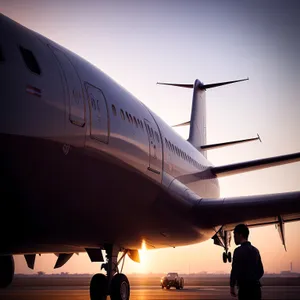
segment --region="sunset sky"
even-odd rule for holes
[[[263,143],[256,142],[209,151],[208,158],[214,165],[219,165],[291,153],[300,151],[300,101],[299,94],[300,72],[300,41],[299,37],[300,21],[300,2],[271,0],[255,1],[221,0],[217,1],[138,1],[88,0],[82,1],[0,0],[0,12],[27,27],[36,31],[73,51],[97,66],[138,98],[170,125],[187,121],[190,117],[192,91],[188,90],[156,85],[158,81],[181,83],[193,83],[196,78],[206,83],[239,79],[249,77],[249,81],[207,91],[207,132],[208,144],[252,137],[259,133]],[[230,272],[231,265],[222,263],[222,248],[214,245],[212,239],[204,243],[171,249],[152,250],[145,253],[141,265],[126,259],[124,272],[163,272],[176,271],[185,273],[202,272]],[[220,179],[221,197],[296,191],[300,191],[300,163],[292,164]],[[251,229],[249,239],[260,251],[266,272],[278,272],[289,269],[292,261],[294,271],[300,272],[300,222],[285,224],[287,253],[282,245],[274,225]],[[73,256],[64,267],[53,271],[56,257],[51,253],[37,258],[35,271],[28,270],[23,256],[16,256],[16,273],[46,272],[95,273],[99,271],[99,264],[90,262],[88,256],[83,254]],[[188,137],[188,127],[175,129],[184,139]],[[236,247],[233,242],[231,252]]]

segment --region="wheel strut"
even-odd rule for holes
[[[128,253],[128,250],[124,250],[122,256],[118,261],[118,255],[121,249],[111,244],[105,244],[104,248],[106,252],[106,263],[101,264],[101,271],[103,268],[106,272],[106,277],[104,274],[100,273],[94,275],[91,281],[90,288],[90,296],[91,300],[98,299],[105,300],[107,295],[110,295],[111,300],[129,300],[130,292],[130,287],[129,282],[126,276],[119,272],[118,266],[123,260],[123,264],[121,270],[122,271],[126,254]]]

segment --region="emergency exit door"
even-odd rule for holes
[[[65,84],[65,96],[67,101],[67,105],[69,108],[69,121],[73,124],[77,126],[83,127],[85,124],[85,105],[84,96],[80,79],[78,75],[76,70],[70,60],[63,52],[56,48],[49,45],[50,48],[53,52],[60,66]]]
[[[145,127],[147,132],[149,143],[149,165],[148,170],[149,170],[157,174],[160,174],[162,170],[162,150],[160,138],[158,132],[157,126],[153,123],[148,120],[144,119]]]
[[[85,84],[85,85],[88,96],[89,105],[90,119],[90,137],[96,140],[107,144],[109,136],[109,121],[107,103],[104,95],[102,91],[98,88],[88,83]]]

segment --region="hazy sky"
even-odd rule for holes
[[[84,1],[0,0],[0,11],[7,16],[61,44],[85,58],[112,77],[171,125],[190,120],[192,90],[188,90],[156,85],[157,81],[192,83],[197,78],[206,83],[238,79],[248,77],[249,81],[207,91],[207,131],[208,143],[212,143],[251,137],[259,133],[264,143],[257,142],[209,151],[208,158],[213,164],[218,165],[296,152],[300,152],[300,102],[298,90],[300,81],[300,41],[299,37],[300,21],[300,1],[226,1],[111,1]],[[204,243],[173,249],[152,250],[147,252],[145,262],[139,265],[126,259],[124,272],[161,272],[176,271],[180,272],[221,271],[230,272],[231,264],[223,264],[221,257],[223,250],[210,240]],[[284,192],[300,190],[300,162],[289,165],[229,177],[220,180],[221,196],[230,196]],[[287,253],[282,246],[275,225],[251,229],[250,240],[260,249],[266,272],[276,272],[289,269],[292,260],[294,270],[300,272],[300,222],[286,225]],[[85,253],[71,258],[67,265],[54,272],[98,272],[99,264],[90,262]],[[41,270],[51,273],[56,257],[50,254],[37,258],[35,271]],[[16,272],[29,272],[23,257],[16,257]],[[183,138],[187,138],[189,127],[175,129]],[[231,250],[236,248],[233,242]]]

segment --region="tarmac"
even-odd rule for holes
[[[179,299],[190,300],[194,299],[204,300],[217,299],[230,300],[235,299],[229,293],[229,287],[225,286],[187,286],[181,290],[172,289],[168,290],[164,289],[164,290],[157,286],[131,286],[131,293],[130,300],[175,300]],[[70,287],[66,286],[52,287],[39,287],[9,288],[4,290],[0,290],[0,299],[3,300],[89,300],[89,289],[85,286]],[[262,288],[262,299],[275,300],[282,300],[295,299],[299,300],[300,294],[300,286],[267,286]],[[109,296],[106,300],[110,300]]]
[[[90,300],[89,293],[89,285],[90,277],[82,278],[29,278],[16,278],[11,286],[5,289],[0,289],[0,300]],[[238,299],[232,297],[229,292],[229,287],[227,284],[228,278],[216,278],[206,279],[207,284],[206,286],[203,279],[201,280],[202,284],[198,284],[198,279],[195,281],[189,280],[190,285],[187,284],[182,290],[178,290],[171,288],[170,290],[162,289],[159,283],[156,285],[157,280],[155,278],[149,280],[132,278],[131,283],[131,291],[130,300],[197,300],[207,300],[216,299],[229,300]],[[276,279],[265,280],[265,284],[262,288],[262,300],[281,300],[300,299],[300,276],[299,278],[281,279]],[[109,295],[106,300],[110,300]]]

